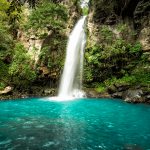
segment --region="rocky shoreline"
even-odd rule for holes
[[[86,90],[87,96],[87,97],[98,98],[115,98],[122,99],[126,102],[131,103],[145,103],[150,104],[150,92],[143,87],[130,87],[124,86],[116,87],[118,86],[114,86],[112,87],[108,87],[106,91],[104,92],[98,92],[94,89]]]
[[[130,103],[145,103],[150,104],[150,92],[144,89],[147,89],[143,87],[130,87],[126,85],[119,85],[121,86],[113,85],[115,86],[108,87],[106,91],[104,92],[98,92],[93,88],[85,88],[84,90],[86,93],[87,97],[92,98],[115,98],[122,99],[127,102]],[[11,87],[8,88],[7,86],[2,93],[2,91],[0,91],[0,100],[6,100],[22,98],[39,97],[56,96],[57,94],[57,90],[53,88],[43,87],[45,88],[38,86],[34,86],[27,89],[15,89]],[[6,88],[7,91],[5,91]]]
[[[45,88],[38,86],[34,86],[26,89],[18,88],[11,88],[13,89],[9,91],[4,93],[2,93],[4,92],[0,93],[0,100],[10,100],[23,98],[38,97],[44,97],[51,96],[55,96],[57,92],[56,89],[52,88],[44,87]]]

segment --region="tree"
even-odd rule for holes
[[[13,58],[13,60],[9,68],[9,74],[13,77],[17,77],[17,79],[21,80],[19,81],[23,80],[30,81],[28,82],[35,80],[36,76],[36,74],[34,70],[33,69],[32,61],[29,54],[28,53],[22,44],[18,43],[17,43],[14,49]]]
[[[8,0],[0,0],[0,20],[1,24],[4,20],[7,20],[7,13],[6,12],[10,6],[10,3],[6,1]]]
[[[29,17],[29,22],[27,24],[27,29],[31,29],[36,33],[41,33],[41,30],[48,30],[46,31],[52,30],[54,31],[63,29],[67,20],[67,11],[65,7],[59,4],[55,4],[51,2],[43,2],[45,3],[41,3],[37,8],[33,10],[31,15]]]

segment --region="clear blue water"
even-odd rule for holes
[[[119,100],[93,99],[81,99],[72,101],[60,102],[51,101],[47,101],[43,99],[24,99],[26,100],[4,101],[0,101],[0,150],[101,150],[150,150],[150,106],[142,104],[128,104]]]

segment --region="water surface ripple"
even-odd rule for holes
[[[103,99],[80,99],[72,101],[58,102],[41,99],[24,99],[26,100],[4,101],[0,102],[0,150],[69,150],[136,150],[150,150],[150,106],[142,104],[128,104],[119,100]]]

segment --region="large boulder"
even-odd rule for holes
[[[92,98],[111,98],[110,94],[107,92],[97,92],[95,89],[91,88],[85,88],[84,90],[86,94],[87,97]]]
[[[6,86],[8,87],[5,87],[5,89],[1,91],[0,90],[0,94],[5,94],[9,93],[14,89],[10,86]]]
[[[44,91],[45,96],[55,96],[56,94],[56,90],[52,88],[45,88]]]
[[[116,92],[111,95],[113,98],[117,98],[122,99],[123,92]]]
[[[124,92],[122,96],[125,101],[127,102],[138,103],[145,102],[145,99],[143,97],[143,91],[140,89],[128,89],[128,90]]]
[[[144,27],[141,31],[139,35],[139,40],[142,45],[142,48],[143,52],[150,52],[150,27]]]

